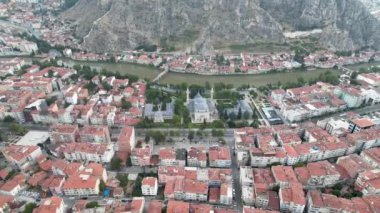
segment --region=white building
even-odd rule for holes
[[[254,183],[253,171],[252,167],[240,167],[240,181],[242,186],[252,186]]]
[[[78,143],[69,143],[71,144],[66,144],[61,147],[63,153],[66,160],[73,161],[83,161],[90,162],[105,163],[109,163],[113,157],[115,153],[114,146],[112,143],[104,144],[79,143]]]
[[[144,196],[153,196],[157,195],[158,187],[158,183],[157,178],[153,177],[145,177],[142,181],[141,189]]]
[[[374,73],[362,73],[357,76],[357,80],[363,81],[369,84],[370,85],[375,87],[380,86],[380,74]]]
[[[304,192],[301,184],[295,183],[294,183],[288,188],[280,188],[279,194],[280,202],[280,208],[281,212],[302,213],[303,213],[306,205],[306,201]]]
[[[251,186],[242,186],[242,200],[243,200],[245,204],[250,205],[254,205],[255,201],[254,196],[254,188]]]
[[[9,195],[14,196],[18,194],[22,189],[21,185],[16,181],[14,180],[10,180],[6,182],[5,183],[5,184],[0,187],[0,194]]]
[[[203,97],[198,93],[193,99],[190,99],[190,93],[188,89],[187,92],[187,100],[186,105],[189,110],[192,123],[197,123],[212,122],[218,118],[218,112],[216,108],[216,104],[214,100],[213,99],[213,89],[211,92],[211,98],[207,99]]]
[[[69,177],[64,184],[62,188],[63,191],[66,196],[82,196],[99,195],[99,190],[100,178],[90,175],[82,174],[84,175],[74,175]]]
[[[22,170],[34,164],[36,160],[36,158],[43,154],[39,146],[31,146],[15,145],[11,145],[9,146],[4,148],[2,151],[3,154],[6,159],[11,165],[16,167]]]
[[[233,188],[231,183],[223,183],[221,184],[220,193],[220,203],[226,205],[231,205],[233,201],[233,191],[232,193]]]
[[[321,127],[327,131],[330,134],[334,136],[338,136],[341,134],[345,133],[349,127],[349,123],[346,120],[342,119],[338,119],[330,118],[331,119],[318,121],[317,125]]]

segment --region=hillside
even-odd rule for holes
[[[320,28],[323,32],[315,35],[322,46],[338,50],[352,50],[367,47],[380,49],[380,25],[378,20],[372,16],[366,7],[357,0],[215,0],[80,0],[77,4],[61,15],[62,19],[72,20],[76,25],[76,35],[84,38],[83,47],[95,52],[114,51],[121,51],[134,48],[141,45],[151,44],[168,45],[181,49],[206,52],[221,43],[241,44],[261,42],[280,43],[287,42],[283,32],[302,31],[307,31]]]

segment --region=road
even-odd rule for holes
[[[242,194],[241,190],[240,179],[240,172],[236,156],[232,153],[234,153],[234,146],[235,148],[234,142],[233,131],[226,131],[225,134],[226,145],[228,145],[230,149],[232,159],[231,166],[233,178],[233,187],[235,190],[235,194],[233,194],[235,204],[237,205],[236,207],[238,211],[238,212],[242,212],[243,208]]]

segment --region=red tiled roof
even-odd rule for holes
[[[157,178],[153,177],[145,177],[142,181],[142,185],[145,186],[143,185],[147,185],[151,187],[155,187],[155,186],[157,183]]]
[[[371,119],[365,118],[359,118],[357,119],[353,119],[352,122],[353,123],[357,126],[361,128],[367,128],[375,125],[375,124]]]
[[[99,180],[99,178],[89,175],[71,175],[73,176],[69,176],[69,177],[66,181],[63,186],[63,189],[84,189],[95,188]]]
[[[189,213],[190,211],[190,207],[189,203],[181,201],[169,200],[167,208],[167,213]]]
[[[36,186],[48,176],[48,175],[45,171],[42,171],[38,172],[32,175],[28,180],[28,184],[32,186]]]
[[[35,151],[39,149],[39,147],[37,146],[29,146],[15,145],[11,145],[9,146],[4,148],[3,153],[8,156],[17,161],[20,161],[26,158]]]
[[[156,200],[152,200],[149,205],[148,210],[148,212],[146,213],[161,213],[162,211],[163,205],[162,201]]]
[[[33,213],[48,213],[55,212],[60,208],[62,207],[63,203],[63,199],[59,197],[51,197],[46,199],[45,199],[42,201],[40,206],[33,210]]]

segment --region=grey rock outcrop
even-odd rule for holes
[[[61,15],[63,19],[72,20],[76,25],[76,35],[83,38],[83,47],[95,52],[114,51],[121,51],[134,48],[143,44],[158,44],[163,40],[175,41],[177,46],[182,45],[184,49],[189,49],[193,51],[206,51],[221,43],[242,44],[246,43],[263,42],[281,43],[286,41],[283,30],[292,31],[322,29],[323,33],[319,37],[319,41],[323,46],[334,49],[357,49],[365,47],[370,47],[380,49],[380,24],[358,0],[222,0],[80,0],[75,6]]]

